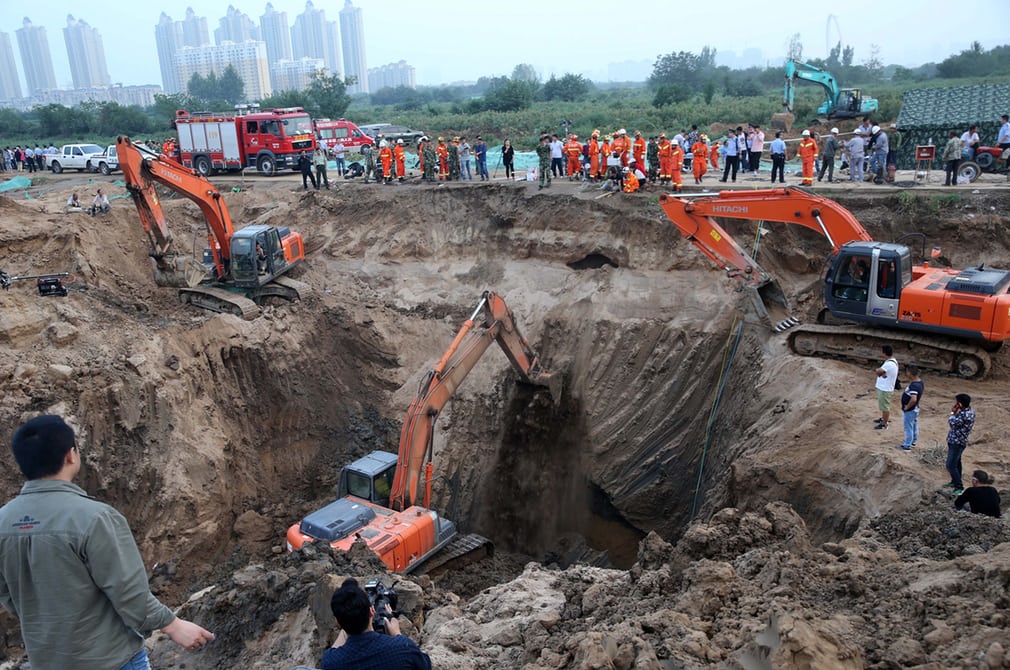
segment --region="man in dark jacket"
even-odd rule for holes
[[[311,181],[312,187],[317,189],[317,183],[314,175],[313,174],[313,164],[311,158],[308,157],[305,151],[301,151],[297,164],[303,180],[303,189],[308,190],[308,182]]]

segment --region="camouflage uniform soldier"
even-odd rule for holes
[[[453,141],[448,143],[447,150],[448,148],[449,180],[454,181],[458,181],[460,178],[460,169],[458,147],[459,138],[455,137]]]
[[[655,137],[650,137],[647,146],[647,155],[648,169],[647,178],[650,183],[655,183],[657,179],[659,166],[658,145]]]
[[[426,181],[434,181],[437,162],[437,158],[435,150],[430,140],[425,137],[422,151],[423,165],[423,179]]]
[[[374,181],[378,182],[380,178],[376,172],[376,167],[372,145],[366,145],[362,147],[362,153],[365,161],[364,170],[364,183],[368,184],[370,176]]]
[[[549,188],[551,184],[551,158],[550,135],[543,135],[540,139],[540,143],[536,149],[539,160],[539,184],[538,189]]]

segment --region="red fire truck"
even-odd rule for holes
[[[316,145],[311,117],[300,107],[260,110],[256,105],[239,107],[235,113],[223,114],[177,110],[175,124],[178,135],[178,157],[181,163],[205,176],[221,171],[236,171],[254,166],[262,175],[273,176],[280,168],[296,169],[300,152],[305,151],[311,155]]]
[[[354,123],[343,118],[335,120],[327,119],[315,119],[313,123],[316,133],[317,141],[328,149],[332,148],[338,141],[343,144],[348,151],[355,151],[364,146],[373,146],[375,141]]]

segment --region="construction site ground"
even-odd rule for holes
[[[78,483],[128,516],[160,599],[218,636],[200,652],[185,652],[157,632],[147,639],[155,668],[192,670],[315,667],[334,634],[327,596],[344,577],[382,578],[399,592],[403,631],[418,641],[439,669],[684,668],[1010,668],[1010,529],[1006,521],[956,511],[943,491],[946,418],[955,393],[970,392],[979,417],[963,465],[991,472],[1007,502],[1010,354],[1000,351],[983,381],[927,374],[918,445],[904,453],[900,423],[875,431],[874,364],[795,356],[782,339],[748,317],[736,285],[680,236],[659,208],[656,190],[628,196],[557,178],[549,190],[515,182],[369,185],[339,180],[331,190],[304,191],[298,176],[214,178],[237,224],[286,225],[306,236],[307,260],[291,275],[313,289],[301,302],[269,305],[251,322],[179,304],[175,289],[156,287],[138,214],[114,176],[47,174],[0,198],[0,268],[13,275],[71,271],[68,297],[40,297],[29,279],[0,295],[0,431],[6,444],[18,423],[40,412],[62,414],[78,429],[84,464]],[[340,466],[376,448],[395,450],[402,417],[424,371],[436,361],[486,289],[503,295],[547,368],[564,378],[560,399],[518,384],[505,356],[490,350],[438,420],[434,506],[465,530],[493,540],[495,555],[439,574],[393,577],[363,547],[335,556],[316,546],[288,555],[283,538],[287,526],[332,500]],[[816,188],[852,210],[876,240],[890,241],[917,231],[924,249],[942,247],[940,262],[1010,268],[1010,195],[1004,175],[986,175],[970,186],[943,188],[934,170],[929,185],[899,171],[897,185],[829,184]],[[758,254],[805,321],[817,315],[828,244],[809,230],[770,223]],[[200,254],[208,239],[197,206],[166,191],[162,198],[178,248]],[[0,669],[28,668],[16,618],[1,614]],[[100,185],[115,199],[109,215],[63,213],[71,191],[88,204]],[[4,500],[16,496],[22,478],[5,448],[0,484]],[[749,244],[757,226],[729,223],[729,230]],[[771,186],[740,176],[736,189]],[[723,186],[710,178],[693,193]]]

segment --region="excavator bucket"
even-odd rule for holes
[[[776,280],[771,279],[756,287],[744,287],[749,293],[758,316],[769,325],[774,332],[779,333],[799,324],[799,320],[791,314],[787,300],[783,291]]]
[[[191,256],[185,255],[166,255],[154,260],[154,276],[156,284],[163,287],[186,288],[192,288],[203,282],[207,275],[207,270]]]
[[[530,382],[536,385],[545,387],[549,390],[555,405],[559,405],[562,395],[563,387],[562,378],[552,373],[544,372],[540,372],[530,375]]]

